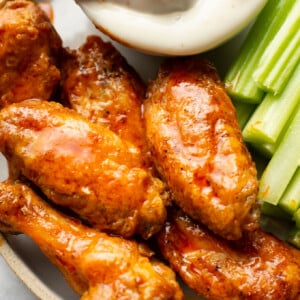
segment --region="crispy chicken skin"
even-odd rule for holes
[[[300,252],[274,237],[258,229],[254,231],[245,233],[242,239],[234,241],[228,241],[217,236],[203,226],[194,222],[180,210],[175,209],[170,213],[164,229],[158,234],[158,243],[161,251],[172,267],[192,289],[208,299],[223,300],[241,299],[246,300],[259,300],[263,299],[274,300],[292,300],[300,299]]]
[[[123,139],[127,140],[142,149],[143,154],[146,150],[144,123],[141,117],[142,100],[145,95],[145,87],[138,75],[128,64],[124,57],[118,52],[110,42],[105,42],[98,36],[89,36],[84,44],[77,50],[72,50],[68,49],[62,61],[62,78],[61,82],[63,94],[64,103],[95,123],[100,123],[116,133]]]
[[[12,183],[8,181],[0,184],[0,230],[4,232],[22,232],[31,237],[46,255],[61,271],[72,288],[81,295],[81,300],[104,299],[118,299],[128,300],[137,299],[146,300],[159,299],[163,300],[172,299],[177,300],[182,299],[182,293],[175,279],[174,273],[167,267],[151,257],[151,251],[142,244],[117,237],[112,237],[83,225],[76,220],[62,214],[55,210],[35,194],[32,190],[22,183]]]
[[[216,233],[228,239],[237,239],[241,237],[243,230],[252,230],[258,226],[258,211],[255,204],[258,185],[255,166],[243,141],[233,106],[223,87],[214,67],[208,62],[196,57],[190,58],[170,59],[160,66],[157,78],[150,85],[147,92],[147,98],[144,105],[146,126],[146,133],[153,159],[158,170],[174,194],[174,200],[191,217],[202,222]]]
[[[32,1],[17,0],[15,1],[7,1],[4,6],[0,9],[0,41],[1,45],[0,52],[0,108],[13,102],[18,102],[30,98],[38,98],[49,99],[60,79],[60,72],[57,66],[58,64],[57,59],[63,43],[46,15],[41,8]]]
[[[37,100],[27,100],[3,108],[0,112],[0,149],[8,160],[11,178],[18,178],[22,175],[37,185],[49,199],[60,205],[68,207],[96,228],[102,230],[128,237],[136,233],[148,238],[160,229],[164,222],[166,213],[164,200],[168,197],[163,183],[152,175],[148,169],[143,166],[139,149],[131,144],[121,139],[114,133],[108,129],[98,124],[94,124],[74,111],[54,102]]]

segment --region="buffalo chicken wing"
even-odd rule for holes
[[[6,1],[4,5],[0,10],[0,79],[0,108],[13,102],[17,102],[31,98],[38,98],[49,99],[60,80],[60,73],[57,59],[62,48],[62,41],[46,15],[41,8],[32,1],[17,0],[15,1]]]
[[[98,36],[89,36],[84,44],[78,50],[73,50],[67,49],[64,57],[62,60],[62,78],[61,82],[63,94],[63,100],[65,104],[95,123],[99,123],[113,131],[122,138],[132,143],[141,149],[144,155],[146,150],[144,123],[142,120],[142,100],[145,95],[145,87],[138,75],[129,65],[125,59],[110,42],[105,42]]]
[[[254,231],[245,233],[242,239],[235,241],[228,241],[217,236],[202,225],[194,222],[180,210],[172,208],[164,228],[158,235],[158,241],[160,249],[165,257],[173,268],[191,288],[208,299],[221,300],[259,300],[263,299],[274,300],[293,300],[300,299],[300,252],[269,234],[258,229]]]
[[[0,230],[4,232],[21,232],[30,236],[46,255],[61,271],[72,288],[81,295],[81,300],[106,299],[132,300],[136,299],[151,300],[177,300],[182,299],[182,293],[175,279],[174,273],[167,267],[151,257],[151,251],[142,244],[116,237],[112,237],[83,225],[76,220],[60,213],[48,205],[29,188],[21,183],[13,183],[9,182],[0,183]]]
[[[137,233],[147,238],[160,229],[165,219],[165,206],[168,195],[162,182],[158,179],[152,176],[151,172],[144,166],[139,149],[133,145],[123,140],[117,135],[105,127],[91,122],[70,109],[63,107],[59,103],[37,100],[29,100],[4,107],[0,112],[0,149],[8,160],[11,178],[18,178],[22,175],[37,185],[47,197],[56,203],[69,208],[96,228],[127,237]]]
[[[243,141],[233,106],[223,87],[214,67],[209,63],[199,58],[184,58],[182,59],[170,59],[161,66],[157,78],[149,87],[145,104],[146,133],[153,159],[158,170],[174,194],[174,200],[191,217],[203,223],[216,233],[228,239],[237,239],[241,237],[243,230],[251,230],[258,226],[258,211],[256,207],[256,198],[258,187],[255,166]]]

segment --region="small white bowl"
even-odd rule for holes
[[[176,56],[197,54],[214,48],[223,43],[238,33],[250,23],[257,15],[266,3],[266,0],[150,0],[75,0],[99,30],[111,37],[113,39],[125,45],[151,54]]]

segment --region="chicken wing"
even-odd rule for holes
[[[158,235],[159,246],[164,256],[170,263],[173,269],[178,272],[185,282],[197,292],[208,299],[223,300],[241,299],[246,300],[259,300],[263,299],[274,300],[293,300],[300,299],[300,252],[274,237],[258,229],[251,232],[246,232],[242,239],[234,241],[225,240],[215,235],[203,226],[194,222],[180,210],[174,209],[171,214],[164,228]]]
[[[4,107],[0,112],[0,149],[8,160],[11,178],[18,178],[23,175],[37,185],[47,197],[56,203],[68,207],[96,228],[127,237],[137,233],[147,238],[160,229],[165,219],[165,202],[168,197],[164,184],[158,179],[152,176],[151,172],[143,165],[139,149],[127,142],[122,140],[114,133],[108,129],[98,124],[94,124],[74,111],[54,102],[35,100],[29,100]]]
[[[0,52],[0,108],[13,102],[18,102],[30,98],[38,98],[49,99],[56,86],[59,82],[60,76],[57,59],[62,46],[62,42],[47,16],[40,7],[31,1],[19,0],[14,1],[7,1],[0,10],[0,41],[1,45]]]
[[[137,299],[150,300],[155,299],[168,300],[177,300],[182,299],[182,293],[175,279],[174,273],[166,266],[151,257],[151,251],[141,244],[116,237],[111,237],[81,224],[76,220],[61,214],[47,204],[23,183],[0,182],[0,230],[7,232],[23,232],[32,238],[45,254],[61,271],[72,288],[81,295],[81,300],[104,299],[121,299],[128,300]]]
[[[145,108],[146,133],[153,159],[158,170],[174,194],[174,199],[181,208],[193,218],[203,223],[216,233],[228,239],[236,239],[240,238],[244,229],[251,230],[257,226],[258,212],[256,208],[256,196],[258,188],[255,165],[243,141],[233,106],[223,87],[214,67],[208,62],[196,57],[190,58],[170,59],[161,66],[156,80],[149,86]]]
[[[128,64],[126,61],[110,42],[105,42],[98,36],[89,36],[84,44],[77,50],[72,50],[68,49],[62,61],[62,78],[61,82],[63,94],[64,103],[95,123],[100,123],[116,133],[123,139],[127,140],[141,149],[143,153],[147,152],[145,146],[145,136],[144,123],[141,117],[142,100],[145,95],[145,87],[138,75]]]

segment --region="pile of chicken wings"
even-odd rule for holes
[[[298,251],[271,235],[262,231],[259,226],[260,208],[256,198],[258,187],[256,167],[243,141],[234,108],[212,63],[198,57],[167,58],[161,65],[155,79],[146,84],[110,42],[105,42],[98,36],[89,36],[79,49],[65,48],[47,13],[32,0],[5,1],[0,10],[0,150],[7,160],[9,169],[9,178],[0,184],[0,231],[6,234],[24,233],[32,238],[40,248],[60,270],[70,285],[80,296],[81,300],[104,299],[183,299],[183,293],[176,275],[201,296],[210,299],[300,299],[300,255]]]

